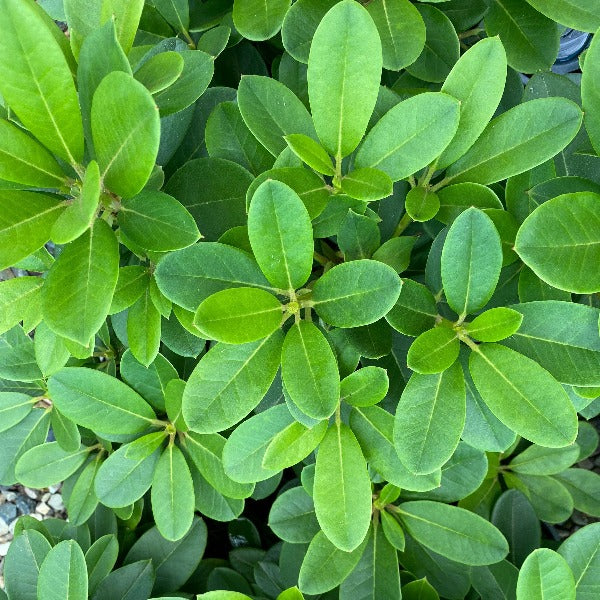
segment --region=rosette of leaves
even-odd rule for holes
[[[59,560],[73,568],[71,598],[103,598],[116,585],[129,585],[140,594],[176,593],[195,572],[218,572],[189,593],[206,592],[205,598],[301,598],[301,593],[384,598],[544,597],[559,572],[562,598],[581,597],[598,585],[594,561],[595,525],[571,537],[558,554],[538,549],[537,537],[514,539],[513,514],[518,513],[529,530],[568,519],[574,508],[597,516],[598,476],[574,466],[596,449],[597,439],[585,422],[600,412],[599,253],[600,45],[594,40],[586,54],[581,84],[547,72],[555,57],[559,30],[555,21],[590,32],[600,25],[590,2],[496,2],[322,1],[146,2],[63,2],[69,40],[31,0],[0,0],[5,33],[0,40],[2,115],[0,126],[0,266],[28,273],[0,283],[0,483],[43,487],[63,480],[70,526],[27,534],[45,594]],[[207,536],[200,518],[237,523],[247,504],[269,498],[269,525],[284,543],[218,567],[198,566]],[[86,539],[116,534],[127,563],[108,575],[115,563],[107,560],[94,592]],[[177,579],[169,579],[161,551],[194,555]],[[515,69],[534,74],[524,88]],[[195,554],[185,548],[190,536],[198,536]],[[56,441],[45,442],[51,425]]]

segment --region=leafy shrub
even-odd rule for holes
[[[586,526],[558,546],[549,536],[548,523],[562,523],[576,509],[600,518],[600,477],[575,465],[595,452],[599,436],[587,420],[600,413],[600,161],[600,40],[590,44],[581,81],[549,72],[558,52],[559,23],[593,33],[600,25],[600,9],[594,1],[453,0],[414,4],[406,0],[296,0],[212,2],[116,0],[105,2],[0,0],[0,91],[4,100],[0,125],[0,266],[20,275],[0,284],[0,483],[43,487],[62,481],[69,521],[20,519],[5,565],[6,590],[10,600],[179,597],[211,600],[253,598],[450,598],[589,599],[600,593],[600,524]],[[51,19],[67,20],[69,40]],[[533,73],[524,89],[518,71]]]

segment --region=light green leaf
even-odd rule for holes
[[[319,216],[324,210],[330,198],[330,193],[324,181],[314,172],[300,166],[274,168],[259,175],[250,185],[247,190],[246,199],[247,206],[249,207],[252,197],[259,185],[270,178],[283,182],[294,190],[298,195],[304,204],[312,219]]]
[[[483,565],[496,563],[504,558],[508,552],[508,543],[498,529],[478,515],[458,507],[430,501],[413,501],[400,504],[398,513],[405,528],[415,540],[432,550],[454,561],[467,565]]]
[[[201,303],[194,316],[194,323],[208,338],[231,344],[241,344],[255,341],[270,335],[281,326],[283,307],[277,298],[268,292],[256,288],[242,287],[223,290],[210,296]]]
[[[600,523],[594,523],[577,531],[560,545],[558,552],[565,559],[572,571],[575,579],[577,600],[594,600],[600,591]]]
[[[537,10],[551,19],[568,27],[594,33],[600,26],[600,16],[596,0],[563,0],[559,5],[549,0],[527,0],[527,2]]]
[[[350,414],[350,425],[358,440],[365,456],[370,466],[383,476],[385,480],[403,489],[424,492],[440,486],[442,470],[438,469],[426,475],[416,475],[410,472],[399,459],[394,443],[394,416],[382,408],[377,406],[354,408]]]
[[[497,342],[515,334],[518,330],[523,320],[523,316],[519,311],[504,307],[498,307],[489,310],[479,315],[471,322],[466,324],[465,328],[470,337],[476,340],[484,342]]]
[[[428,582],[426,576],[424,578],[412,581],[402,587],[402,597],[405,600],[439,600],[439,595],[433,586]]]
[[[30,449],[21,456],[16,464],[15,473],[22,484],[38,489],[62,482],[80,467],[89,455],[89,449],[83,446],[74,452],[65,450],[56,442],[50,442]]]
[[[393,189],[393,182],[389,176],[381,170],[367,167],[363,167],[352,171],[343,177],[341,181],[341,190],[353,198],[364,201],[374,201],[392,195]]]
[[[36,306],[39,300],[40,290],[43,283],[43,278],[32,276],[25,276],[23,277],[16,277],[0,282],[0,334],[4,333],[20,322],[30,309]]]
[[[340,392],[341,399],[351,405],[359,407],[370,406],[378,403],[386,396],[389,385],[389,379],[386,370],[380,367],[374,366],[366,366],[352,373],[343,379],[341,383]]]
[[[101,185],[99,168],[97,162],[93,160],[87,166],[83,179],[83,183],[79,193],[61,214],[52,227],[51,238],[56,244],[65,244],[76,239],[86,230],[91,227],[95,217],[100,197]]]
[[[197,226],[192,216],[181,203],[174,198],[161,192],[153,191],[144,191],[130,199],[122,201],[118,216],[118,221],[122,230],[131,241],[145,249],[153,251],[164,251],[175,250],[189,246],[196,242],[200,236]]]
[[[275,180],[267,180],[259,186],[253,196],[248,215],[248,233],[253,252],[261,269],[269,281],[276,287],[286,290],[293,290],[302,286],[308,279],[312,270],[313,252],[312,228],[309,214],[296,192],[283,183]]]
[[[98,585],[111,571],[117,559],[118,555],[119,546],[115,535],[107,534],[96,540],[91,546],[85,555],[88,573],[88,586],[90,594],[94,593]]]
[[[112,19],[108,19],[104,25],[93,30],[84,39],[79,52],[77,75],[77,83],[79,99],[82,113],[83,125],[86,144],[93,149],[93,144],[90,119],[93,96],[96,89],[104,77],[113,71],[121,71],[131,74],[131,67],[126,55],[117,39],[116,24]],[[89,1],[74,0],[80,3],[81,8],[88,16],[92,11]],[[74,46],[79,43],[76,32],[71,29],[71,42]],[[139,3],[139,0],[123,4],[133,5]],[[68,4],[73,0],[66,0]]]
[[[0,392],[0,432],[4,432],[20,422],[32,411],[35,400],[30,396],[16,392]]]
[[[151,486],[155,469],[161,454],[159,449],[155,450],[151,455],[134,459],[126,457],[130,445],[125,444],[109,456],[100,467],[94,480],[94,490],[99,500],[105,505],[112,508],[126,507],[141,498]]]
[[[161,118],[183,110],[192,104],[203,94],[211,80],[214,72],[214,57],[200,50],[180,50],[179,53],[184,61],[184,68],[178,80],[167,88],[155,94],[153,99],[160,110]]]
[[[294,324],[286,335],[282,350],[281,360],[282,368],[282,378],[291,399],[303,413],[316,419],[324,419],[330,417],[338,404],[340,393],[339,373],[335,356],[327,340],[323,334],[311,321],[301,321]]]
[[[269,526],[280,539],[290,543],[309,543],[320,530],[316,517],[312,498],[301,485],[287,490],[279,495],[272,504],[268,520]]]
[[[279,366],[283,334],[277,330],[271,336],[259,341],[235,346],[219,343],[205,354],[192,373],[185,388],[183,399],[183,416],[190,429],[199,433],[213,433],[227,429],[237,423],[256,407],[267,391],[274,378]]]
[[[381,44],[377,28],[366,10],[359,4],[351,0],[343,0],[331,8],[323,18],[315,31],[310,49],[307,74],[310,103],[316,130],[323,145],[338,163],[355,149],[364,134],[378,95],[382,66]]]
[[[117,284],[114,292],[109,311],[111,315],[122,311],[133,305],[143,294],[149,285],[150,280],[148,270],[146,267],[139,265],[132,265],[119,268]]]
[[[451,166],[446,173],[446,181],[490,184],[527,171],[543,163],[554,156],[569,144],[580,129],[582,117],[581,111],[575,103],[565,98],[552,97],[532,100],[514,107],[492,120],[466,154]]]
[[[386,319],[394,329],[406,335],[415,337],[433,327],[438,313],[434,296],[424,285],[410,279],[402,281],[402,288],[397,302],[387,314]]]
[[[304,600],[304,597],[297,587],[292,587],[285,590],[278,595],[276,600]]]
[[[600,339],[597,334],[595,325],[600,317],[600,309],[570,302],[547,300],[514,305],[510,308],[523,314],[523,321],[519,329],[509,339],[503,340],[503,344],[536,361],[562,383],[581,386],[600,386]]]
[[[251,598],[245,594],[239,592],[227,591],[217,590],[219,591],[212,591],[201,594],[197,596],[197,600],[251,600]]]
[[[290,5],[290,0],[271,0],[268,2],[261,0],[234,0],[232,13],[234,25],[241,35],[250,40],[256,41],[260,41],[268,39],[274,36],[280,29],[287,11]]]
[[[48,379],[48,391],[53,402],[65,416],[78,424],[96,431],[106,431],[115,434],[141,432],[151,426],[155,419],[154,411],[137,393],[120,381],[109,375],[92,369],[76,367],[65,367]]]
[[[559,554],[547,548],[539,548],[530,554],[522,565],[519,575],[517,586],[517,600],[575,600],[576,594],[573,574],[564,558]]]
[[[591,58],[583,70],[581,82],[581,95],[584,112],[584,118],[585,128],[589,136],[591,142],[597,153],[600,152],[600,112],[597,108],[600,101],[600,69],[599,65],[600,49],[600,41],[592,37],[592,42],[586,52],[586,59]],[[598,25],[600,28],[600,19],[598,19]]]
[[[269,77],[254,75],[243,75],[238,88],[237,99],[241,114],[247,126],[255,137],[273,156],[278,156],[286,147],[284,136],[291,134],[302,134],[316,140],[316,134],[311,116],[305,106],[289,88],[275,79]]]
[[[54,223],[64,208],[64,204],[58,201],[53,196],[25,191],[8,191],[0,191],[0,202],[2,206],[0,217],[0,270],[12,266],[40,248],[50,239],[50,232]]]
[[[98,499],[94,490],[94,483],[96,475],[101,463],[97,456],[96,459],[87,463],[83,469],[78,474],[77,479],[72,489],[66,502],[67,508],[69,515],[69,522],[76,526],[82,525],[91,517],[98,504]]]
[[[142,436],[125,445],[127,446],[124,457],[135,461],[146,458],[154,453],[156,449],[160,447],[168,434],[164,431],[165,430],[151,433]]]
[[[4,66],[0,90],[5,102],[17,115],[22,123],[45,146],[67,163],[76,164],[83,159],[83,129],[76,90],[66,58],[51,31],[32,3],[19,0],[3,0],[0,4],[0,15],[5,26],[0,44],[0,63]]]
[[[48,273],[42,292],[43,319],[53,331],[64,338],[86,345],[104,322],[109,311],[113,293],[117,284],[119,263],[119,252],[117,240],[109,225],[104,220],[97,220],[92,228],[84,232],[80,237],[65,248]]]
[[[440,209],[436,215],[436,219],[446,224],[450,224],[465,210],[472,206],[483,209],[490,208],[502,209],[503,206],[495,192],[490,188],[479,184],[466,182],[448,186],[443,188],[437,192],[440,203]]]
[[[570,517],[574,508],[573,499],[565,487],[558,480],[551,476],[516,474],[506,472],[503,480],[509,486],[517,489],[526,494],[534,509],[538,519],[550,523],[561,523]]]
[[[160,134],[160,123],[157,108],[149,91],[129,74],[116,70],[107,75],[97,87],[93,97],[91,112],[91,124],[94,146],[103,181],[112,192],[127,198],[139,193],[150,177],[157,156]]]
[[[447,94],[436,92],[426,92],[401,102],[389,110],[375,125],[366,136],[357,153],[355,163],[356,167],[374,167],[386,172],[395,182],[417,172],[438,157],[451,141],[457,130],[460,115],[459,102]]]
[[[336,173],[335,172],[331,159],[324,148],[316,141],[313,138],[303,134],[297,133],[284,136],[285,141],[291,150],[305,163],[319,173],[332,176]]]
[[[320,317],[329,324],[338,327],[357,327],[375,322],[387,314],[398,299],[402,282],[394,270],[381,262],[366,259],[353,261],[335,266],[322,276],[313,286],[312,303]]]
[[[88,577],[85,559],[82,549],[75,540],[64,540],[52,548],[45,558],[41,566],[39,576],[37,588],[37,596],[39,600],[88,600]]]
[[[533,475],[553,475],[561,472],[567,469],[577,461],[579,456],[579,447],[575,444],[560,448],[547,448],[533,444],[514,457],[509,464],[509,468],[515,472]]]
[[[215,292],[232,287],[249,286],[270,290],[269,284],[256,263],[246,252],[224,244],[213,242],[204,242],[167,255],[159,261],[155,271],[155,278],[161,292],[170,300],[188,310],[195,311],[201,302]]]
[[[188,466],[183,455],[177,446],[170,444],[163,452],[157,464],[153,479],[151,495],[153,515],[158,529],[163,537],[171,541],[179,540],[187,533],[192,525],[194,513],[194,495],[192,479]]]
[[[559,196],[542,204],[527,217],[518,232],[515,243],[515,249],[523,261],[544,281],[554,287],[577,293],[592,293],[600,290],[600,276],[595,266],[600,258],[600,217],[597,210],[600,205],[600,195],[588,192],[581,192]],[[565,229],[565,222],[570,225]]]
[[[262,463],[267,449],[272,441],[279,433],[287,428],[294,420],[285,404],[279,404],[255,415],[240,424],[228,438],[223,450],[223,464],[227,475],[239,483],[253,483],[266,480],[276,475],[278,470],[267,469]]]
[[[436,327],[425,332],[418,336],[411,345],[408,351],[407,358],[407,364],[409,368],[418,373],[429,374],[439,373],[451,367],[458,357],[460,349],[460,343],[454,330],[444,327]]]
[[[135,79],[144,85],[152,95],[159,92],[171,85],[177,80],[183,71],[184,61],[180,54],[174,51],[167,51],[156,54],[142,64],[134,74]]]
[[[470,356],[469,369],[477,390],[496,417],[520,435],[537,444],[551,448],[567,446],[574,442],[577,434],[577,416],[572,404],[561,385],[544,369],[532,360],[506,347],[496,344],[482,344]]]
[[[498,36],[506,48],[508,63],[515,70],[528,73],[550,70],[557,57],[559,47],[560,31],[554,22],[519,0],[493,0],[488,11],[485,16],[485,29],[488,36]]]
[[[131,49],[138,26],[144,4],[142,0],[113,0],[109,2],[102,0],[64,0],[64,7],[70,33],[71,46],[75,55],[79,55],[79,63],[83,60],[79,50],[84,39],[90,37],[102,25],[114,18],[114,27],[117,38],[125,55]]]
[[[456,134],[437,162],[438,168],[442,168],[454,162],[464,154],[481,134],[492,117],[500,102],[504,90],[506,77],[506,55],[501,41],[497,38],[487,38],[479,41],[461,56],[446,79],[441,90],[460,101],[460,120]]]
[[[340,587],[340,600],[377,600],[383,598],[401,598],[397,551],[387,539],[381,527],[376,523],[369,529],[368,541],[360,560],[348,577],[343,581]]]
[[[4,573],[6,584],[6,590],[10,597],[25,600],[37,600],[37,587],[39,572],[45,558],[51,550],[50,543],[41,533],[33,529],[27,529],[12,542],[10,550],[6,556],[4,567]]]
[[[62,187],[65,183],[66,177],[59,165],[49,152],[40,144],[14,124],[4,119],[0,119],[0,178],[35,187],[50,188]]]
[[[229,498],[242,499],[249,497],[255,487],[251,484],[239,483],[233,480],[225,473],[222,460],[223,449],[227,439],[218,434],[197,434],[189,431],[185,441],[184,448],[204,478],[221,494]]]
[[[500,237],[491,219],[479,209],[469,208],[460,215],[452,224],[444,243],[441,258],[441,274],[446,298],[450,307],[463,317],[480,309],[489,301],[497,284],[502,264],[502,251]]]
[[[344,551],[338,548],[320,531],[315,536],[309,546],[301,566],[298,578],[298,584],[302,592],[309,594],[319,594],[334,588],[343,582],[352,571],[360,559],[369,538],[365,535],[364,540],[351,552]]]
[[[570,468],[557,475],[557,479],[567,490],[573,499],[574,507],[579,511],[597,518],[600,516],[600,475],[592,471],[581,468]]]
[[[327,421],[325,420],[310,428],[308,428],[300,423],[296,422],[291,424],[275,436],[267,448],[263,460],[263,464],[267,469],[280,470],[297,464],[313,452],[322,440],[327,430]]]
[[[37,381],[43,377],[35,359],[34,346],[33,342],[20,325],[16,325],[4,334],[0,336],[0,378],[12,381]],[[14,389],[18,392],[18,386]]]
[[[385,510],[380,512],[381,525],[384,534],[390,543],[398,550],[403,551],[405,548],[405,534],[398,520]]]
[[[313,495],[316,515],[322,530],[330,541],[338,548],[347,552],[351,552],[360,546],[366,537],[370,522],[371,512],[371,485],[367,470],[366,462],[356,438],[347,425],[337,423],[330,427],[321,443],[317,454]]]
[[[405,212],[410,216],[413,221],[424,222],[434,218],[440,207],[440,203],[439,198],[436,193],[427,188],[419,187],[414,187],[407,193],[405,201]]]
[[[398,71],[414,62],[419,56],[424,48],[426,33],[424,22],[417,9],[407,0],[375,0],[366,5],[368,11],[376,25],[381,39],[383,58],[383,68]]]
[[[433,375],[413,374],[403,392],[397,407],[394,426],[394,444],[400,459],[409,470],[416,474],[428,474],[439,468],[451,457],[459,442],[465,421],[465,388],[463,372],[459,363],[455,363],[452,367],[441,373]]]
[[[0,449],[0,485],[12,485],[16,483],[15,466],[19,458],[29,449],[44,443],[46,439],[50,422],[50,412],[38,409],[32,411],[21,421],[3,433]]]

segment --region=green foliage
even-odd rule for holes
[[[20,518],[4,566],[7,600],[135,600],[187,598],[218,600],[386,599],[591,600],[600,594],[597,523],[581,528],[559,546],[539,523],[563,523],[576,510],[600,518],[600,476],[580,461],[595,454],[599,437],[590,421],[600,411],[600,218],[600,46],[595,38],[581,59],[582,77],[552,74],[562,26],[594,33],[600,26],[598,0],[298,1],[78,0],[0,0],[0,439],[0,484],[45,487],[60,482],[69,520]],[[54,17],[67,23],[68,37],[55,25]],[[532,75],[524,89],[518,71]]]

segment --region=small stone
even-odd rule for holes
[[[61,484],[56,484],[48,487],[49,492],[52,494],[53,494],[60,490],[61,488]]]
[[[36,502],[30,498],[23,496],[25,495],[21,495],[16,498],[15,504],[21,514],[29,514],[34,511],[36,506]]]
[[[12,541],[13,537],[14,536],[10,533],[8,533],[0,537],[0,543],[4,543],[7,542]]]
[[[6,503],[0,506],[0,518],[7,524],[16,519],[17,513],[17,507],[13,504]]]
[[[34,518],[39,521],[42,521],[43,519],[42,515],[37,513],[32,513],[30,516]]]
[[[0,544],[0,556],[4,557],[7,553],[10,546],[10,542],[8,542]]]
[[[9,525],[2,519],[0,519],[0,537],[5,535],[9,533],[10,529],[9,530]]]
[[[51,510],[50,507],[46,504],[42,502],[41,502],[37,504],[35,511],[39,514],[44,516],[48,515]]]
[[[4,494],[4,496],[6,501],[9,502],[15,502],[13,501],[17,498],[17,494],[16,493],[12,491],[9,491]]]
[[[52,495],[48,492],[46,493],[44,493],[41,499],[42,502],[46,502],[47,503],[51,496]]]
[[[57,493],[52,495],[48,501],[47,501],[50,507],[51,507],[57,512],[64,510],[64,505],[63,500],[61,494]]]
[[[30,498],[35,499],[39,498],[38,497],[37,493],[33,490],[27,487],[24,487],[23,490],[26,495]]]

